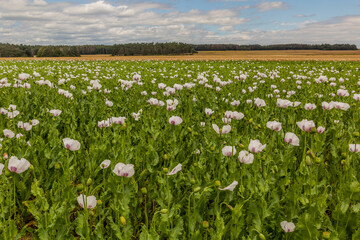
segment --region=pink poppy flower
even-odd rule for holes
[[[63,141],[64,146],[68,149],[72,151],[75,151],[80,149],[80,143],[79,141],[68,138],[64,138]]]
[[[88,196],[81,194],[77,198],[78,203],[82,208],[87,207],[87,209],[91,209],[95,207],[96,207],[97,203],[96,197],[94,196]]]
[[[30,162],[23,158],[20,159],[20,160],[15,156],[11,156],[13,157],[10,157],[8,165],[8,170],[12,172],[18,173],[19,174],[27,170],[30,166]]]
[[[133,164],[129,164],[119,163],[117,164],[116,164],[113,170],[114,173],[119,176],[126,177],[132,177],[134,174],[134,166]]]

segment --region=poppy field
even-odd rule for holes
[[[360,194],[359,171],[360,133],[360,77],[359,64],[354,62],[226,61],[0,61],[0,239],[124,239],[320,239],[360,239]]]

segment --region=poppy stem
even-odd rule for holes
[[[13,179],[14,185],[13,183],[14,195],[13,199],[14,205],[14,210],[13,208],[14,216],[14,220],[16,223],[16,190],[15,177],[13,177]]]
[[[145,194],[144,204],[144,208],[145,222],[146,228],[149,229],[149,224],[147,210],[147,204],[146,200],[147,196]]]

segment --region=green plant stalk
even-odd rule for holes
[[[84,208],[85,212],[86,226],[86,239],[89,240],[90,238],[89,228],[88,221],[89,220],[88,217],[87,201],[87,198],[84,197],[84,193],[83,196]],[[87,191],[87,186],[86,189]]]
[[[13,175],[13,189],[14,193],[13,200],[14,205],[13,208],[14,220],[16,223],[16,189],[15,178]]]

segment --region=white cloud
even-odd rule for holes
[[[234,29],[234,27],[232,26],[222,26],[224,27],[220,27],[219,30],[220,31],[233,31]]]
[[[285,3],[281,1],[276,1],[274,2],[262,2],[256,5],[256,7],[260,12],[264,12],[269,11],[275,9],[287,9],[288,7],[289,6]]]
[[[316,15],[314,14],[307,15],[303,14],[296,14],[295,17],[302,18],[310,17],[314,17]]]
[[[43,0],[16,0],[10,1],[0,0],[0,42],[32,44],[108,44],[134,42],[155,42],[178,41],[192,43],[228,43],[243,44],[304,43],[354,43],[360,46],[360,15],[340,17],[321,22],[304,21],[300,23],[284,22],[275,24],[277,29],[282,26],[286,26],[287,30],[273,30],[263,31],[247,29],[250,25],[245,25],[250,19],[240,16],[239,10],[231,9],[223,9],[208,11],[203,11],[195,9],[188,11],[179,11],[168,5],[150,2],[122,5],[104,1],[95,1],[84,4],[80,4],[72,2],[50,2],[40,5]],[[286,8],[281,4],[269,6],[258,9],[263,11],[271,9]]]
[[[301,27],[290,30],[266,31],[254,31],[252,34],[252,39],[258,39],[259,44],[287,43],[307,43],[312,44],[319,43],[328,43],[332,44],[339,43],[346,43],[355,44],[360,47],[360,28],[358,27],[360,24],[360,15],[355,16],[347,16],[334,18],[330,20],[321,22],[304,23]]]
[[[35,5],[43,6],[47,5],[47,2],[44,0],[34,0],[33,3]]]
[[[245,2],[249,0],[247,0],[206,0],[209,2]]]
[[[134,11],[127,8],[129,7],[125,6],[118,6],[116,7],[110,4],[103,1],[97,1],[97,2],[86,4],[82,4],[68,7],[63,10],[63,12],[68,14],[75,15],[96,15],[107,14],[128,15],[133,15]]]

